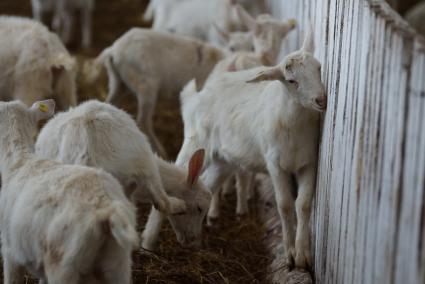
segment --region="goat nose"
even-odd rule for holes
[[[324,109],[325,107],[326,109],[327,103],[327,97],[323,95],[317,98],[316,99],[315,101],[319,107]]]

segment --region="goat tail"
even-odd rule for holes
[[[90,65],[84,68],[84,72],[87,79],[87,81],[92,83],[98,80],[104,67],[108,68],[108,63],[109,65],[112,58],[111,50],[112,52],[112,47],[111,47],[104,49],[98,57],[93,60],[95,61],[90,62]]]
[[[127,250],[132,250],[137,248],[139,244],[139,238],[135,226],[135,216],[134,209],[132,213],[131,207],[128,207],[116,201],[115,201],[113,205],[113,210],[109,217],[109,224],[111,233],[118,245]]]

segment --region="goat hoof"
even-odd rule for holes
[[[249,215],[246,211],[245,213],[237,213],[236,216],[237,221],[241,221],[247,218]]]
[[[152,242],[142,241],[141,245],[140,250],[142,254],[149,254],[153,252],[156,248],[156,242]]]
[[[309,250],[304,250],[306,251],[297,251],[295,258],[295,267],[298,268],[309,270],[309,269],[311,266],[311,254]]]
[[[294,249],[289,249],[285,254],[284,256],[283,263],[289,270],[292,270],[295,266],[295,261],[294,257],[295,251]]]
[[[208,216],[207,219],[207,226],[209,227],[213,227],[217,226],[218,222],[218,218],[219,220],[218,216]]]

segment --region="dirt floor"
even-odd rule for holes
[[[157,252],[153,253],[139,252],[134,254],[133,278],[135,283],[266,283],[267,267],[272,261],[267,253],[262,241],[266,233],[264,226],[260,223],[253,208],[254,213],[248,218],[238,222],[234,213],[235,203],[233,195],[223,203],[223,215],[220,219],[218,228],[204,231],[203,244],[203,249],[199,251],[193,251],[184,249],[179,246],[171,227],[167,224],[161,233],[161,239]],[[82,50],[78,47],[79,39],[79,29],[74,29],[75,39],[69,48],[74,55],[85,56],[95,56],[131,27],[148,25],[140,20],[146,1],[136,0],[97,0],[94,16],[93,47],[88,50]],[[170,156],[174,158],[179,150],[182,139],[182,124],[178,107],[177,93],[174,101],[160,101],[157,108],[155,119],[155,129]],[[31,16],[30,0],[0,0],[0,14]],[[124,94],[118,105],[134,114],[135,108],[135,98],[130,94]],[[139,215],[142,230],[149,208],[141,208]],[[32,279],[28,278],[26,283],[38,283]],[[86,98],[91,96],[86,94],[80,94],[80,98]]]

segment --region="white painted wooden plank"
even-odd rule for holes
[[[353,41],[352,46],[354,57],[350,65],[352,72],[350,72],[350,78],[352,93],[352,98],[350,117],[351,122],[349,126],[350,128],[350,143],[347,149],[350,156],[350,168],[346,170],[346,174],[350,177],[347,181],[347,185],[349,188],[349,208],[347,224],[348,225],[347,238],[346,257],[348,258],[346,271],[343,282],[346,283],[354,283],[353,275],[354,271],[355,257],[356,250],[355,241],[357,209],[356,180],[356,165],[354,159],[354,155],[356,132],[356,128],[358,108],[358,84],[360,68],[360,64],[356,64],[361,61],[361,43],[363,38],[361,32],[361,16],[362,8],[358,0],[354,0],[353,11],[354,25],[351,33]]]

